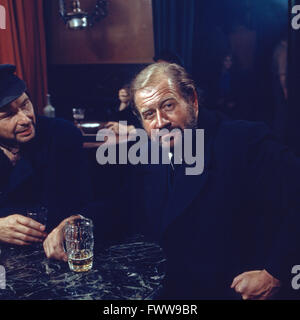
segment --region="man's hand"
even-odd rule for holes
[[[64,249],[63,243],[64,241],[64,227],[67,221],[70,221],[81,217],[76,215],[77,216],[72,216],[63,220],[57,227],[53,229],[44,242],[43,245],[46,256],[49,258],[60,260],[67,262],[68,259],[67,254]]]
[[[241,295],[244,300],[249,299],[265,300],[273,296],[278,290],[280,286],[280,281],[275,278],[271,275],[265,270],[258,270],[254,271],[245,272],[235,277],[231,285],[231,286],[236,292],[241,294]]]
[[[12,244],[21,245],[29,245],[37,242],[41,242],[45,239],[47,235],[44,231],[45,231],[45,226],[30,218],[22,215],[17,214],[13,214],[4,218],[0,218],[0,241]]]

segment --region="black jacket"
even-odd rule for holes
[[[37,205],[42,205],[47,207],[49,211],[48,224],[49,230],[56,226],[64,218],[73,214],[80,213],[87,204],[90,194],[86,162],[82,147],[82,139],[81,134],[77,128],[67,121],[42,117],[38,117],[36,127],[36,137],[22,147],[22,157],[14,168],[1,150],[0,155],[0,174],[1,178],[0,189],[0,217],[4,217],[10,214],[25,213],[26,208]]]
[[[298,225],[300,212],[299,208],[300,162],[286,148],[277,142],[264,124],[229,120],[215,113],[200,109],[198,127],[205,130],[205,144],[204,151],[205,163],[204,172],[197,176],[185,175],[184,166],[178,166],[173,187],[169,183],[171,165],[149,165],[133,166],[133,171],[127,179],[126,197],[129,208],[125,215],[124,205],[120,208],[123,213],[122,228],[127,222],[135,231],[142,232],[159,241],[164,249],[167,257],[167,273],[164,298],[185,299],[231,299],[240,297],[230,287],[232,280],[240,273],[252,270],[265,269],[274,276],[286,283],[290,283],[292,266],[300,261]]]

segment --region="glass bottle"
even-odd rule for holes
[[[45,116],[51,118],[55,118],[55,108],[52,106],[50,98],[50,94],[45,95],[47,96],[47,103],[44,109],[43,110]]]

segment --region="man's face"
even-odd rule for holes
[[[144,128],[149,136],[151,135],[151,129],[167,129],[170,131],[174,129],[180,129],[181,133],[185,129],[196,127],[195,126],[198,115],[198,103],[196,97],[196,95],[193,103],[189,105],[175,86],[165,77],[160,84],[144,88],[137,91],[135,95],[135,103],[141,117]],[[167,134],[162,137],[160,142],[164,146],[170,139],[170,147],[172,148],[176,142],[176,133],[173,137]]]
[[[27,95],[24,92],[20,97],[0,109],[0,140],[3,144],[11,146],[15,146],[30,141],[35,135],[35,123],[36,121],[32,104]]]

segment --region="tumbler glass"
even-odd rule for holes
[[[65,246],[68,258],[68,263],[71,270],[77,272],[83,272],[88,271],[92,269],[93,263],[93,251],[94,245],[93,228],[93,224],[92,220],[82,217],[66,222],[64,230],[65,240]]]

